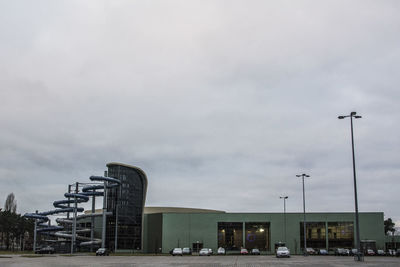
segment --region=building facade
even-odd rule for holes
[[[274,253],[276,246],[284,242],[293,254],[300,254],[303,246],[303,213],[286,213],[286,241],[285,236],[284,213],[227,213],[218,211],[210,212],[196,212],[196,210],[177,210],[154,213],[146,213],[145,218],[145,243],[144,248],[145,252],[155,253],[159,252],[168,253],[173,247],[190,247],[195,251],[204,247],[211,248],[215,250],[219,247],[223,247],[228,251],[234,252],[243,247],[248,249],[257,248],[265,254]],[[307,237],[307,247],[320,248],[331,250],[335,248],[354,248],[354,213],[307,213],[306,233]],[[383,228],[383,212],[361,212],[360,217],[360,237],[365,246],[375,249],[385,249],[385,243],[386,239]]]
[[[113,215],[107,217],[106,243],[108,248],[112,250],[127,251],[142,250],[143,242],[143,223],[144,217],[143,215],[148,181],[145,173],[140,168],[125,164],[112,162],[107,164],[108,169],[107,174],[109,177],[118,178],[121,182],[121,186],[117,188],[113,188],[107,192],[107,210],[112,212]],[[116,220],[119,223],[116,225]],[[117,241],[117,247],[115,244]]]
[[[228,253],[234,253],[242,248],[252,249],[257,247],[263,254],[273,254],[277,246],[283,243],[290,249],[292,254],[302,254],[304,237],[303,228],[303,213],[286,213],[286,221],[284,213],[228,213],[223,211],[185,208],[161,207],[144,207],[147,189],[147,178],[145,173],[139,168],[129,165],[118,163],[108,163],[107,176],[116,178],[121,181],[121,187],[108,190],[107,197],[107,211],[113,214],[107,217],[106,242],[106,247],[113,251],[138,251],[146,253],[168,253],[173,247],[188,247],[195,251],[205,247],[216,250],[220,247],[224,247]],[[306,236],[308,247],[332,250],[336,248],[351,248],[355,247],[354,212],[332,212],[330,213],[307,213]],[[390,247],[398,248],[399,239],[395,237],[389,238],[384,234],[384,212],[359,212],[361,246],[365,248],[382,249],[386,250]],[[95,217],[94,229],[97,239],[101,236],[102,229],[101,216]],[[89,219],[84,219],[79,222],[88,229]]]

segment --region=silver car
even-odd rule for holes
[[[217,251],[217,254],[220,255],[225,255],[226,253],[225,249],[223,247],[219,247]]]
[[[210,250],[211,249],[206,248],[202,248],[199,253],[199,256],[209,256],[211,255]]]
[[[276,252],[276,256],[277,258],[282,257],[290,257],[290,252],[288,248],[286,247],[278,247],[277,251]]]
[[[172,252],[173,257],[174,256],[179,255],[179,256],[183,256],[183,252],[182,248],[174,248]]]

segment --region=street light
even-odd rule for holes
[[[288,200],[288,196],[279,196],[281,197],[279,198],[284,200],[284,240],[286,246],[286,205],[285,203],[287,198]]]
[[[351,135],[352,151],[353,171],[354,185],[355,205],[355,211],[356,231],[356,240],[357,256],[357,260],[360,261],[362,260],[361,253],[360,244],[359,223],[358,205],[357,192],[356,177],[355,158],[354,147],[353,126],[353,118],[358,119],[363,117],[355,114],[358,114],[354,111],[348,115],[342,116],[338,116],[338,119],[343,119],[349,117],[350,117],[351,127]]]
[[[300,175],[296,175],[296,177],[302,177],[303,193],[303,212],[304,216],[303,227],[304,245],[304,251],[303,249],[304,256],[307,256],[306,243],[306,221],[305,204],[305,196],[304,181],[304,177],[310,177],[310,175],[304,174],[304,173]]]

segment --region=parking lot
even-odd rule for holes
[[[0,255],[0,267],[7,266],[88,266],[143,266],[147,267],[164,266],[208,266],[215,267],[224,266],[247,267],[282,266],[322,266],[326,267],[353,266],[400,266],[400,258],[396,257],[365,257],[364,262],[355,262],[352,257],[326,256],[293,256],[290,258],[280,258],[278,259],[273,256],[212,256],[208,257],[190,256],[177,257],[167,256],[116,256],[100,257],[85,255],[74,256],[60,255],[33,256],[33,257],[17,255]]]

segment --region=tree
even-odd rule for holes
[[[11,193],[7,196],[4,208],[5,212],[7,212],[16,213],[17,205],[15,198],[15,197],[14,193]]]
[[[34,230],[34,220],[30,219],[24,217],[19,214],[13,213],[9,211],[0,211],[0,235],[1,233],[0,247],[8,250],[11,249],[15,250],[15,246],[21,249],[25,248],[25,244],[29,247],[32,242],[32,238]]]
[[[395,223],[391,220],[393,219],[389,218],[388,219],[384,221],[384,231],[387,236],[388,232],[391,232],[392,234],[393,235],[395,231],[395,227],[394,229]]]

